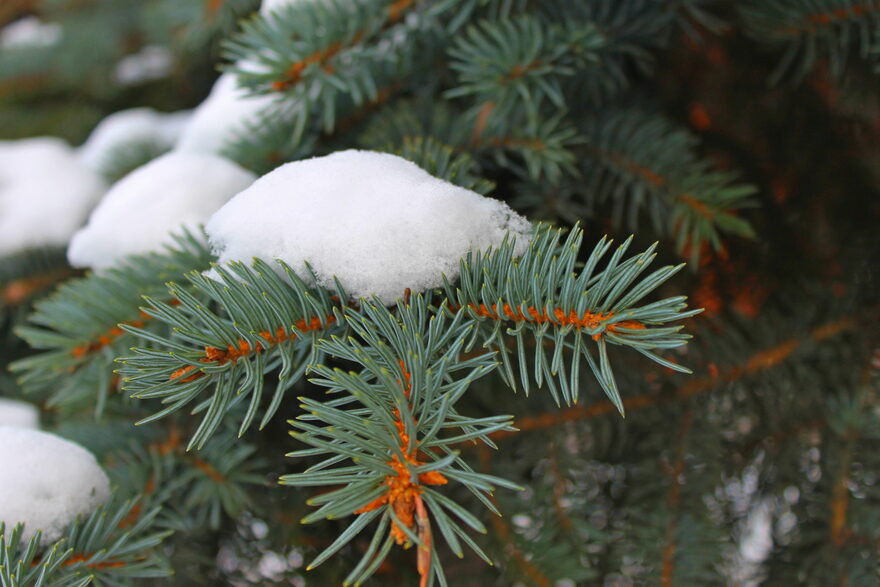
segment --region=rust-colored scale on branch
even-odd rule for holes
[[[73,273],[69,270],[65,269],[31,277],[10,281],[0,289],[0,298],[3,304],[11,306],[19,304],[29,299],[38,293],[59,281],[68,277]]]
[[[642,178],[653,187],[660,188],[669,188],[669,182],[665,177],[642,165],[614,152],[609,152],[596,148],[592,148],[593,153],[598,157],[606,159],[614,165]],[[711,209],[688,193],[673,194],[672,196],[686,205],[708,220],[712,220],[715,214]],[[704,124],[712,124],[704,120],[700,120]]]
[[[126,566],[126,563],[122,561],[107,561],[103,562],[99,562],[85,565],[91,569],[98,569],[117,568]],[[79,563],[88,561],[92,556],[80,555],[75,554],[63,563],[64,566],[70,566]]]
[[[802,26],[794,26],[783,29],[782,32],[789,34],[800,34],[806,32],[812,33],[817,31],[821,27],[827,26],[853,19],[858,18],[867,14],[880,10],[880,1],[876,1],[867,2],[848,7],[843,7],[832,10],[828,12],[809,14]]]
[[[327,62],[345,48],[358,44],[363,40],[363,32],[357,32],[348,44],[337,41],[320,50],[309,55],[303,59],[292,64],[285,73],[284,79],[273,82],[272,87],[273,91],[285,91],[300,81],[305,70],[312,65],[318,65],[322,67],[329,73],[334,72],[334,67]],[[409,9],[413,7],[415,0],[397,0],[388,7],[388,20],[391,25],[400,21]]]
[[[101,562],[97,562],[85,565],[89,569],[101,570],[111,568],[118,568],[126,566],[127,563],[123,561],[105,561]],[[64,566],[72,566],[79,563],[84,563],[92,558],[93,555],[74,554],[60,565]],[[31,568],[38,566],[43,561],[38,555],[31,563]]]
[[[253,345],[240,338],[236,345],[229,345],[224,349],[211,346],[205,346],[205,357],[199,360],[204,363],[215,363],[219,365],[223,365],[229,362],[236,363],[238,359],[254,354],[258,354],[282,342],[296,340],[297,332],[287,332],[286,328],[280,327],[273,333],[269,331],[260,331],[259,336],[265,340],[267,344],[257,343]],[[326,328],[336,321],[335,315],[327,315],[323,321],[318,317],[312,317],[308,322],[303,318],[296,322],[296,328],[301,332],[307,332]],[[173,372],[169,378],[184,383],[197,379],[204,376],[204,372],[193,372],[198,368],[193,365],[188,365]]]
[[[580,317],[573,309],[567,312],[561,308],[557,308],[551,313],[545,308],[541,311],[534,307],[529,306],[524,313],[521,309],[515,309],[508,304],[503,304],[499,313],[497,304],[488,305],[472,303],[468,305],[477,315],[490,318],[495,320],[508,319],[518,322],[527,322],[539,324],[550,323],[559,326],[573,325],[578,329],[582,328],[595,329],[599,327],[602,322],[614,317],[614,312],[602,313],[594,313],[587,311]],[[638,321],[632,320],[624,320],[607,326],[605,332],[616,332],[619,328],[627,329],[646,329],[645,325]],[[592,335],[593,340],[600,340],[602,332]],[[458,308],[452,308],[454,312]]]
[[[395,475],[388,475],[383,483],[389,488],[386,493],[353,513],[360,514],[372,511],[385,506],[390,506],[398,520],[409,529],[416,531],[421,543],[418,550],[418,569],[420,574],[422,587],[426,586],[429,576],[432,541],[428,515],[421,496],[423,485],[445,485],[448,481],[438,470],[419,474],[415,480],[409,468],[427,464],[418,460],[418,442],[413,443],[413,448],[409,450],[410,440],[398,409],[394,409],[395,424],[400,442],[400,450],[404,457],[404,463],[396,453],[387,464],[395,471]],[[392,519],[390,532],[398,545],[404,545],[410,542],[406,532]],[[405,397],[409,398],[411,390],[411,374],[406,370],[405,363],[401,360],[399,364],[404,379],[397,382],[403,386]]]
[[[390,22],[395,23],[401,20],[406,13],[414,4],[414,0],[397,0],[388,7],[388,17]]]
[[[218,483],[224,483],[227,481],[226,476],[221,473],[211,464],[193,455],[191,458],[192,463],[195,468],[204,473],[212,480]]]
[[[213,18],[223,6],[225,0],[206,0],[204,5],[205,15],[209,18]]]
[[[532,139],[513,137],[495,137],[488,141],[492,146],[501,147],[517,147],[528,148],[540,152],[544,151],[546,149],[546,145],[542,140],[531,138]]]
[[[494,102],[488,101],[481,107],[476,117],[474,128],[472,132],[472,143],[477,144],[480,140],[495,106]]]
[[[606,160],[615,166],[630,172],[642,178],[651,185],[659,188],[665,186],[667,182],[666,178],[656,173],[652,170],[618,153],[609,151],[593,146],[587,146],[587,150],[591,152],[595,157]]]
[[[687,194],[681,194],[678,199],[684,203],[698,214],[706,219],[711,221],[714,217],[714,214],[710,208],[695,198]]]
[[[506,77],[509,80],[519,79],[528,73],[537,69],[543,65],[542,60],[536,60],[524,65],[518,64],[514,66]]]
[[[325,68],[330,67],[325,63],[340,52],[343,48],[342,43],[337,41],[327,47],[308,56],[306,58],[292,64],[285,73],[285,79],[276,81],[272,85],[272,89],[276,91],[283,91],[299,82],[305,69],[312,65],[323,65]],[[362,36],[359,32],[353,40],[353,44],[359,42]]]
[[[76,358],[80,358],[89,354],[97,352],[113,343],[116,339],[125,334],[124,330],[118,326],[114,326],[96,339],[90,342],[79,345],[75,347],[71,350],[71,354]],[[153,317],[143,311],[139,311],[140,319],[132,321],[120,323],[120,324],[137,328],[141,328]],[[179,300],[173,299],[166,303],[173,306],[180,304]]]

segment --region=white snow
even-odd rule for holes
[[[273,12],[277,12],[285,7],[303,1],[301,0],[263,0],[260,10],[260,13],[265,16]]]
[[[161,250],[164,246],[173,244],[172,233],[180,233],[182,225],[193,231],[234,195],[251,184],[256,177],[229,160],[213,155],[172,151],[135,170],[115,184],[91,215],[87,225],[74,235],[68,250],[68,259],[73,266],[101,269],[113,266],[124,256]]]
[[[98,174],[78,160],[73,149],[60,139],[44,137],[12,141],[0,141],[0,257],[28,248],[49,245],[65,245],[71,236],[85,221],[89,212],[108,187]]]
[[[390,305],[409,288],[414,292],[442,285],[441,273],[454,280],[459,274],[459,259],[469,251],[499,245],[508,230],[517,238],[517,255],[524,251],[531,236],[531,224],[504,204],[434,177],[414,164],[398,156],[377,152],[348,150],[321,157],[289,163],[264,176],[221,208],[205,227],[220,263],[236,260],[249,261],[254,257],[284,260],[305,279],[305,260],[316,270],[319,285],[333,289],[335,275],[352,298],[375,296]]]
[[[94,129],[86,141],[78,150],[78,154],[82,161],[94,169],[102,171],[112,158],[115,150],[137,142],[152,142],[159,146],[171,148],[192,116],[192,111],[182,111],[170,113],[160,113],[150,108],[134,108],[116,112],[103,119]]]
[[[236,75],[232,73],[225,73],[218,78],[208,98],[196,108],[193,118],[186,126],[175,148],[184,151],[218,153],[241,131],[245,128],[247,123],[258,121],[261,115],[268,110],[274,101],[274,96],[248,96],[246,89],[237,87]]]
[[[124,57],[117,63],[114,74],[117,82],[124,86],[138,84],[163,78],[169,75],[173,66],[173,53],[165,46],[149,45],[144,47],[138,52]]]
[[[5,398],[0,398],[0,426],[9,426],[33,429],[39,428],[39,411],[35,405],[27,402]]]
[[[41,544],[46,545],[60,538],[68,525],[79,515],[88,513],[107,500],[110,494],[108,478],[91,453],[79,445],[49,433],[22,428],[0,426],[0,521],[5,521],[8,533],[19,522],[25,523],[24,540],[28,540],[39,530],[43,531]]]
[[[53,23],[45,23],[33,16],[29,16],[20,19],[8,25],[0,30],[0,48],[8,49],[13,48],[23,48],[46,47],[54,45],[62,38],[63,32],[59,24]]]

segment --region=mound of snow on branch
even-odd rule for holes
[[[39,412],[35,405],[27,402],[5,398],[0,398],[0,426],[8,426],[33,429],[39,428]]]
[[[193,118],[186,126],[175,148],[184,151],[211,153],[220,153],[248,123],[258,122],[260,116],[274,101],[274,96],[248,96],[248,90],[237,86],[236,76],[232,73],[225,73],[216,81],[208,98],[196,108]]]
[[[16,427],[0,426],[0,521],[6,522],[7,532],[19,522],[26,524],[23,540],[28,540],[39,530],[43,531],[41,544],[46,545],[60,538],[66,527],[79,515],[88,513],[107,500],[110,494],[108,478],[91,453],[79,445],[48,433]]]
[[[56,23],[45,23],[33,16],[28,16],[10,24],[0,30],[0,48],[7,49],[31,49],[41,47],[49,47],[56,44],[61,40],[63,33],[61,26]]]
[[[122,86],[130,86],[168,77],[173,69],[174,59],[172,52],[165,46],[149,45],[144,47],[138,52],[124,57],[117,63],[114,74],[116,81]]]
[[[60,139],[46,137],[12,141],[0,141],[0,257],[28,248],[49,245],[66,245],[73,233],[85,222],[90,211],[108,187],[97,173],[82,163],[68,145]]]
[[[103,119],[94,129],[87,140],[79,149],[78,154],[82,161],[94,169],[103,170],[112,160],[115,151],[135,143],[152,143],[160,147],[170,149],[177,141],[183,129],[192,115],[191,111],[183,111],[166,114],[157,112],[150,108],[134,108],[116,112]]]
[[[101,269],[113,266],[125,256],[161,250],[166,245],[173,245],[172,233],[180,233],[183,226],[195,233],[223,204],[254,181],[255,176],[229,160],[214,155],[191,153],[171,152],[156,159],[132,172],[115,184],[92,214],[87,225],[74,235],[68,250],[68,259],[73,266]]]
[[[377,295],[385,304],[391,304],[409,288],[415,292],[442,285],[442,273],[452,280],[458,277],[460,258],[470,251],[499,245],[509,230],[516,237],[518,254],[525,250],[531,234],[531,224],[502,203],[432,176],[411,162],[391,154],[350,150],[286,164],[267,174],[220,209],[205,227],[220,263],[236,260],[247,261],[254,257],[283,260],[303,277],[307,277],[304,261],[312,266],[322,287],[334,288],[333,276],[338,278],[348,294],[356,298]]]
[[[260,10],[260,13],[265,16],[273,12],[276,12],[285,7],[301,1],[302,0],[263,0]]]

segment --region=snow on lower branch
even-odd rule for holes
[[[8,426],[35,429],[39,428],[39,411],[35,405],[31,403],[22,401],[5,398],[0,398],[0,426]]]
[[[108,478],[91,453],[79,445],[49,433],[23,428],[0,426],[0,521],[6,522],[7,532],[19,522],[25,523],[24,541],[29,540],[38,530],[42,530],[41,544],[46,545],[60,538],[68,525],[79,515],[89,513],[109,498],[110,491]]]
[[[193,116],[181,133],[176,149],[189,152],[220,153],[235,137],[237,132],[244,130],[247,124],[259,122],[260,116],[270,108],[274,101],[274,96],[249,95],[247,89],[238,87],[236,76],[232,73],[225,73],[218,78],[213,87],[209,96],[195,110]]]
[[[51,245],[66,245],[71,236],[85,221],[89,212],[107,188],[106,184],[100,176],[77,158],[74,150],[61,139],[44,137],[12,141],[0,141],[0,257],[29,248]]]
[[[460,258],[469,252],[499,245],[508,232],[517,239],[517,253],[526,250],[532,228],[528,220],[512,211],[506,204],[438,179],[402,157],[376,152],[350,150],[286,164],[257,180],[252,186],[231,200],[213,216],[205,228],[220,263],[257,257],[266,260],[281,259],[306,278],[305,261],[315,270],[320,286],[334,288],[333,276],[338,278],[348,294],[355,298],[375,296],[390,305],[408,289],[419,291],[442,285],[442,273],[452,280],[458,277]]]
[[[104,118],[94,129],[86,141],[78,150],[78,155],[85,164],[99,172],[112,162],[115,152],[127,145],[148,142],[169,150],[176,142],[192,115],[192,111],[184,111],[169,113],[160,113],[150,108],[141,107],[118,111]]]
[[[163,245],[173,245],[172,234],[185,227],[193,231],[234,195],[251,184],[256,176],[228,160],[214,155],[193,153],[171,152],[156,159],[132,172],[114,185],[91,215],[88,225],[74,235],[68,250],[68,259],[73,266],[100,269],[113,266],[125,256],[162,250]]]

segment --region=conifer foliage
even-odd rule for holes
[[[0,212],[28,242],[0,258],[0,438],[51,437],[102,469],[100,497],[71,498],[69,521],[43,528],[28,496],[70,494],[74,484],[40,488],[41,471],[54,469],[51,450],[34,463],[0,462],[0,502],[16,503],[0,522],[0,587],[175,584],[445,585],[880,585],[878,460],[880,356],[876,224],[878,217],[880,5],[860,0],[249,0],[93,0],[13,0],[0,7],[0,118],[0,192]],[[19,138],[55,134],[81,147],[54,141],[72,172],[112,191],[128,176],[157,193],[132,207],[70,197],[65,206],[103,210],[101,230],[72,257],[28,206],[27,189],[46,211],[65,196],[17,163]],[[198,208],[204,228],[158,204],[174,190],[182,211]],[[237,169],[242,191],[219,194],[220,165]],[[198,158],[214,182],[180,167]],[[67,260],[87,259],[92,269],[73,269]]]

